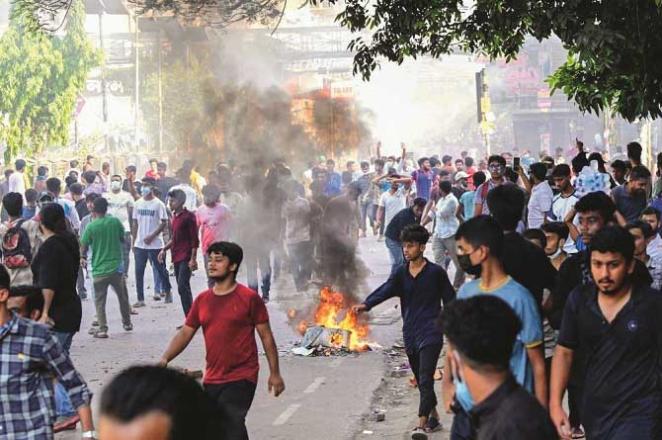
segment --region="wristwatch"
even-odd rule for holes
[[[92,430],[93,431],[87,431],[82,433],[82,438],[87,439],[95,439],[97,438],[97,434],[96,431]]]

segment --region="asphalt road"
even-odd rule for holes
[[[281,369],[287,388],[282,397],[276,398],[268,394],[266,384],[268,369],[265,356],[261,353],[260,360],[261,368],[260,383],[247,422],[251,439],[346,439],[361,436],[361,418],[370,411],[370,403],[384,376],[386,366],[383,353],[378,351],[339,357],[301,357],[291,354],[290,350],[299,337],[287,321],[286,311],[290,308],[303,308],[315,301],[318,292],[312,288],[304,295],[296,295],[290,275],[285,271],[273,287],[272,300],[268,305],[272,327],[281,353]],[[129,333],[122,331],[117,301],[111,292],[108,297],[109,339],[97,340],[86,334],[95,313],[91,299],[83,302],[83,322],[81,330],[74,338],[72,349],[73,361],[94,392],[93,408],[98,405],[100,391],[113,375],[130,365],[156,362],[183,319],[183,314],[177,295],[173,304],[164,304],[151,299],[152,287],[151,272],[148,268],[146,275],[146,285],[147,307],[139,309],[139,315],[134,316],[134,331]],[[385,347],[390,347],[400,336],[401,323],[396,300],[392,300],[373,310],[371,317],[373,321],[371,339]],[[369,288],[374,288],[386,279],[389,269],[388,257],[385,245],[371,236],[360,241],[360,253],[370,271],[367,282]],[[172,362],[173,366],[194,370],[204,369],[204,346],[200,331],[185,352]],[[193,292],[200,292],[206,287],[203,271],[198,271],[192,279]],[[129,293],[131,301],[135,301],[135,287],[132,275],[129,280]],[[60,440],[81,438],[72,432],[55,436]],[[246,279],[240,274],[241,283]]]

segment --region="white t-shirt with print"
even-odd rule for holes
[[[134,208],[134,200],[130,193],[123,191],[119,191],[118,193],[110,192],[104,193],[103,196],[108,202],[108,213],[121,221],[126,231],[130,231],[128,208]]]
[[[406,197],[402,188],[400,188],[393,194],[389,191],[382,194],[379,201],[378,206],[384,208],[384,225],[387,226],[395,215],[403,209],[406,208]]]
[[[168,217],[165,204],[155,197],[148,201],[142,198],[134,203],[133,218],[137,223],[137,235],[135,243],[135,247],[143,249],[162,249],[164,245],[162,234],[160,234],[152,241],[148,244],[144,242],[145,237],[151,234],[161,225],[162,221],[167,221]]]

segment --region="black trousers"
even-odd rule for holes
[[[192,305],[192,294],[190,282],[191,276],[191,271],[189,267],[189,260],[184,260],[174,264],[175,276],[183,310],[186,317]]]
[[[420,349],[408,349],[407,354],[412,371],[414,374],[417,382],[420,396],[418,417],[428,417],[437,404],[437,400],[434,388],[434,375],[443,344],[438,344],[424,346]]]
[[[216,410],[219,416],[217,421],[220,426],[220,433],[219,440],[249,440],[248,433],[245,424],[245,418],[252,404],[256,388],[256,384],[246,380],[221,384],[204,384],[205,391],[211,398],[216,406]]]

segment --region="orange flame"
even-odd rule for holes
[[[351,309],[351,304],[347,304],[347,299],[343,293],[334,291],[329,287],[323,287],[320,292],[320,301],[315,311],[313,320],[314,324],[326,327],[326,328],[347,330],[351,332],[350,335],[349,347],[351,351],[364,351],[368,349],[365,339],[369,333],[369,328],[366,324],[360,323],[357,316]],[[344,343],[342,335],[338,334],[333,336],[332,343],[340,347]],[[306,321],[301,321],[297,327],[300,333],[304,334],[308,324]]]

